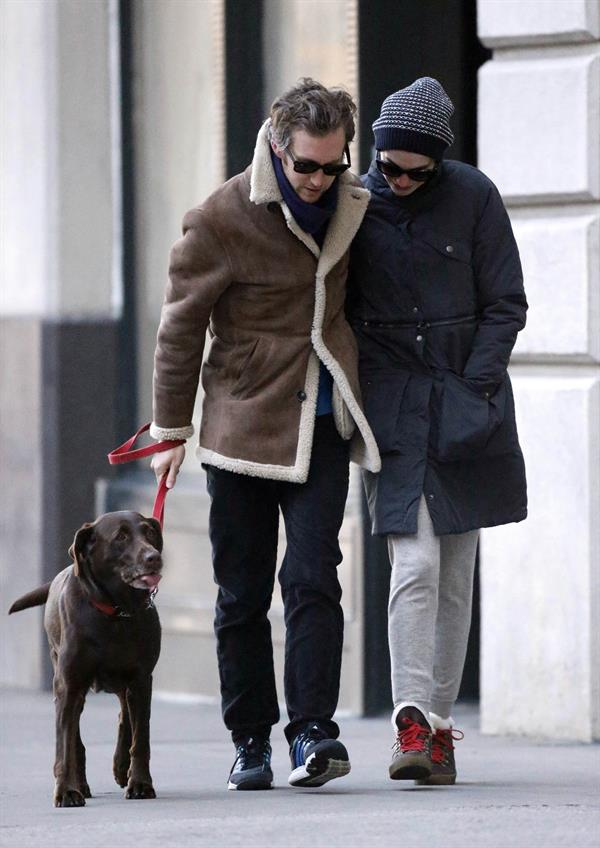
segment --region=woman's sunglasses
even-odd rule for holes
[[[347,161],[346,163],[336,162],[321,164],[312,160],[296,159],[291,151],[288,147],[287,152],[292,160],[294,171],[301,174],[310,174],[322,170],[325,175],[330,176],[339,176],[351,167],[350,151],[348,145],[346,145],[344,151]]]
[[[385,176],[395,179],[405,175],[411,180],[418,182],[425,182],[431,178],[438,170],[438,163],[435,163],[433,167],[425,169],[424,168],[404,169],[389,160],[383,160],[377,157],[375,163],[378,170]]]

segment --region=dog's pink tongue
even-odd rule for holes
[[[152,589],[156,587],[161,579],[161,574],[147,574],[140,577],[140,578],[148,587]]]

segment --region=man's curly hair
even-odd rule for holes
[[[357,108],[348,92],[340,88],[327,88],[311,78],[301,78],[298,83],[275,100],[271,107],[270,115],[271,119],[270,138],[282,149],[288,148],[292,132],[297,129],[301,129],[314,136],[324,136],[342,127],[345,134],[346,143],[350,143],[355,136],[355,125],[354,118]]]

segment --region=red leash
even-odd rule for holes
[[[150,456],[184,444],[186,440],[165,440],[142,448],[132,449],[134,444],[140,435],[149,430],[150,422],[141,427],[131,438],[108,454],[109,463],[113,465],[125,463]],[[168,490],[166,484],[166,474],[164,474],[159,483],[153,509],[153,517],[158,520],[162,529],[164,517],[164,505]]]

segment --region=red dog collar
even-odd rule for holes
[[[93,606],[102,612],[107,615],[113,615],[118,612],[118,608],[101,602],[94,599],[90,597],[90,601]]]
[[[110,616],[117,615],[120,617],[124,617],[128,618],[132,617],[133,614],[125,612],[117,607],[104,603],[93,598],[89,598],[90,603],[96,608],[104,614]],[[145,609],[147,610],[154,607],[154,598],[158,590],[156,587],[149,595]]]

